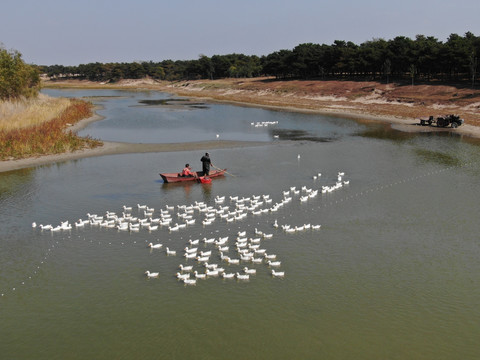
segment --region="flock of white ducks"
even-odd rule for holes
[[[249,197],[231,196],[216,196],[212,205],[197,201],[193,204],[172,206],[168,205],[158,211],[145,205],[138,204],[134,206],[123,205],[121,215],[108,210],[104,215],[86,213],[87,219],[80,219],[74,223],[75,228],[100,227],[132,232],[164,230],[170,232],[180,231],[194,225],[198,219],[204,228],[220,221],[236,222],[250,216],[254,217],[264,214],[272,214],[296,199],[301,203],[306,203],[318,196],[320,190],[322,194],[337,190],[350,183],[343,179],[344,173],[339,171],[335,185],[323,186],[319,189],[314,189],[304,186],[300,188],[292,187],[282,192],[282,199],[274,203],[269,195],[253,195]],[[195,285],[197,280],[216,277],[246,281],[257,274],[257,269],[251,266],[263,264],[269,268],[271,276],[281,278],[285,277],[285,271],[278,271],[281,264],[276,254],[268,253],[263,245],[265,241],[274,238],[274,233],[266,233],[255,228],[254,234],[248,234],[246,230],[220,237],[189,239],[182,252],[186,262],[191,261],[195,264],[180,264],[175,277],[186,285]],[[276,219],[272,227],[288,233],[321,229],[321,224],[279,225]],[[71,230],[74,226],[68,221],[64,221],[56,226],[32,223],[33,228],[53,232]],[[163,249],[163,244],[150,242],[147,246],[153,251]],[[149,278],[159,278],[159,273],[146,270],[145,275]],[[166,247],[164,252],[168,256],[177,256],[177,251]],[[314,181],[320,177],[321,172],[314,176]],[[235,237],[234,243],[228,240]],[[217,262],[223,263],[225,267],[220,266]],[[204,249],[199,251],[200,244]]]

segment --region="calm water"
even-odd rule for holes
[[[70,91],[69,96],[98,96],[106,119],[86,128],[83,133],[110,140],[144,142],[213,139],[217,133],[223,139],[262,140],[265,146],[210,151],[213,163],[234,175],[212,181],[211,185],[178,185],[161,183],[158,171],[178,171],[186,161],[199,168],[202,151],[190,152],[119,155],[85,159],[0,174],[0,295],[0,352],[5,359],[156,359],[160,358],[255,359],[477,359],[480,355],[480,286],[479,191],[480,147],[455,136],[412,135],[395,132],[380,126],[360,125],[348,120],[205,103],[201,108],[140,105],[139,99],[168,99],[167,94],[132,92]],[[172,233],[165,226],[156,231],[127,232],[97,227],[54,232],[32,229],[31,222],[57,225],[66,220],[73,222],[89,213],[122,212],[122,205],[133,206],[132,215],[140,214],[136,204],[147,204],[155,209],[155,218],[166,205],[189,205],[199,201],[215,207],[216,196],[227,196],[222,206],[235,207],[228,196],[270,195],[273,204],[262,204],[263,209],[281,201],[293,185],[301,192],[277,211],[229,222],[218,217],[212,225],[202,226],[203,214],[195,210],[196,224]],[[205,267],[182,256],[189,240],[228,236],[229,256],[238,258],[234,243],[238,231],[247,231],[247,237],[256,237],[255,229],[274,235],[261,241],[261,247],[278,256],[285,279],[273,278],[266,263],[231,265],[221,261],[216,246],[200,243],[199,250],[212,250],[211,263],[221,264],[227,272],[242,272],[244,265],[258,270],[248,281],[209,278],[189,287],[175,279],[179,264],[192,265],[201,273]],[[321,229],[288,233],[272,226],[276,219],[279,225],[322,224]],[[350,183],[330,193],[321,194],[322,186],[334,186],[339,170]],[[303,187],[321,190],[317,196],[300,203]],[[256,129],[250,123],[258,121],[279,121],[276,125]],[[145,270],[161,272],[158,279],[146,279]],[[147,249],[148,242],[164,244],[161,250]],[[180,223],[178,207],[170,211],[175,221]],[[166,256],[165,247],[178,251],[176,256]]]

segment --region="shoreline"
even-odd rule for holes
[[[366,123],[384,123],[396,130],[413,133],[438,132],[449,132],[475,139],[480,139],[480,126],[465,124],[454,130],[447,128],[439,128],[428,126],[420,126],[415,118],[382,114],[376,114],[352,107],[344,106],[318,106],[314,108],[308,108],[299,104],[295,106],[288,101],[281,103],[283,105],[260,103],[255,95],[237,100],[201,89],[190,89],[189,91],[184,88],[176,86],[149,86],[140,82],[118,88],[128,90],[151,90],[170,93],[179,96],[192,97],[210,102],[225,103],[235,105],[262,108],[281,111],[298,112],[345,118]],[[158,152],[170,152],[214,149],[272,145],[268,142],[234,141],[217,140],[185,143],[152,143],[146,144],[140,143],[110,142],[101,140],[103,145],[93,149],[84,149],[69,153],[45,155],[22,159],[0,161],[0,172],[4,172],[82,158],[120,154]],[[81,120],[67,129],[76,133],[91,123],[104,119],[97,112],[101,107],[97,104],[94,109],[94,116]],[[279,96],[277,101],[281,101],[283,97]],[[71,88],[79,88],[72,84]],[[109,88],[109,86],[102,86],[102,88]],[[88,89],[90,86],[82,86]]]

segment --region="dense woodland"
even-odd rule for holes
[[[375,39],[358,45],[351,42],[337,41],[330,45],[307,43],[298,45],[292,50],[280,50],[265,56],[249,56],[241,54],[217,55],[210,57],[201,54],[197,60],[166,60],[159,62],[107,63],[94,63],[71,66],[54,65],[41,67],[42,71],[52,78],[75,78],[113,82],[123,79],[136,79],[148,76],[154,79],[167,80],[215,79],[229,77],[245,77],[274,76],[280,79],[296,78],[305,79],[337,79],[399,81],[417,81],[426,82],[430,81],[463,82],[470,85],[474,84],[477,71],[477,57],[480,53],[480,38],[468,31],[463,37],[452,33],[445,43],[429,36],[417,35],[414,40],[403,36],[398,36],[391,40]]]

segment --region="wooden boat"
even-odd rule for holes
[[[196,171],[197,177],[185,177],[181,176],[181,173],[161,173],[159,174],[162,178],[165,183],[184,182],[196,181],[200,182],[199,178],[204,176],[202,175],[204,175],[202,171]],[[210,171],[208,178],[213,178],[217,177],[222,176],[224,175],[227,169],[219,169],[221,170],[216,170]]]

